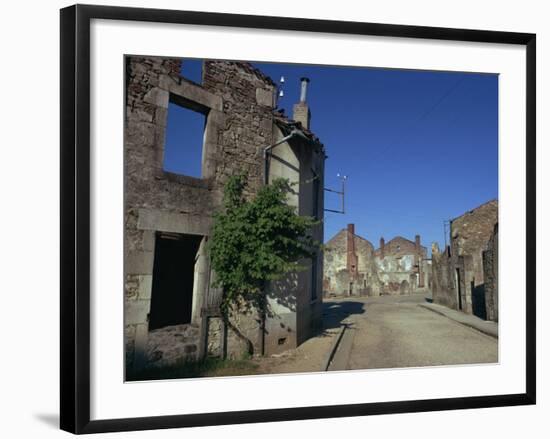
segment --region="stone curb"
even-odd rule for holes
[[[425,304],[419,304],[419,306],[423,308],[445,317],[451,320],[468,327],[489,336],[493,338],[498,339],[498,333],[496,334],[478,325],[473,324],[463,321],[458,320],[443,312],[439,310],[429,306]]]
[[[323,371],[328,371],[330,365],[334,357],[336,351],[343,337],[343,335],[347,327],[347,325],[346,324],[342,324],[340,328],[340,330],[329,351],[325,360],[323,368]]]

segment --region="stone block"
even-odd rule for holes
[[[146,251],[150,252],[154,252],[155,244],[155,235],[154,231],[153,231],[145,230],[147,231],[143,231],[143,250]]]
[[[202,87],[187,81],[182,78],[181,82],[177,83],[167,76],[163,75],[160,79],[160,87],[168,91],[172,94],[182,98],[189,102],[189,107],[199,112],[201,106],[204,109],[212,109],[222,111],[223,109],[223,101],[221,97],[207,91]],[[195,109],[193,104],[199,104]]]
[[[152,230],[177,233],[200,235],[208,235],[210,231],[212,220],[210,216],[183,214],[163,211],[156,209],[139,209],[138,228],[145,230]]]
[[[138,277],[139,281],[138,294],[138,298],[144,300],[150,300],[151,298],[152,284],[152,275],[139,275]]]
[[[143,324],[147,324],[147,316],[150,310],[150,300],[127,300],[125,303],[125,325]]]
[[[273,91],[271,90],[266,89],[262,88],[256,88],[256,102],[260,105],[261,105],[272,108],[274,99]]]
[[[131,251],[126,255],[125,262],[125,269],[126,275],[137,274],[152,274],[153,268],[154,259],[154,255],[153,251]]]
[[[154,124],[135,120],[129,120],[126,131],[126,137],[125,141],[127,146],[153,146],[155,142],[156,137]]]
[[[155,111],[155,116],[154,121],[156,125],[162,127],[166,127],[167,123],[167,119],[168,109],[163,107],[158,107]]]
[[[150,90],[145,94],[144,98],[144,102],[155,105],[162,108],[168,108],[169,100],[169,95],[168,91],[155,87]]]

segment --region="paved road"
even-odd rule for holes
[[[344,300],[331,299],[324,302],[328,312],[339,314],[344,322],[350,323],[329,370],[354,369],[389,368],[441,365],[491,363],[498,361],[498,340],[420,306],[425,300],[424,294],[410,296],[385,296],[377,298],[348,298]]]

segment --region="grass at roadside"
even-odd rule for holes
[[[248,358],[233,360],[228,359],[224,360],[218,358],[208,357],[201,361],[195,362],[190,361],[177,363],[171,366],[146,368],[140,371],[130,373],[126,376],[128,381],[137,381],[169,379],[205,377],[228,376],[234,376],[255,374],[258,366]]]

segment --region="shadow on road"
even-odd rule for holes
[[[350,316],[356,314],[363,314],[366,312],[365,307],[365,303],[351,300],[350,300],[336,302],[332,301],[323,303],[323,325],[325,331],[330,329],[339,328],[344,320]]]

